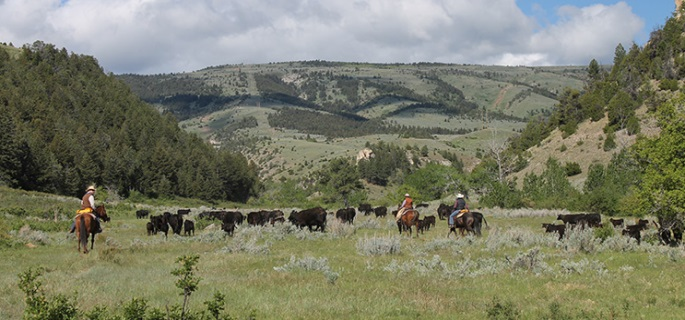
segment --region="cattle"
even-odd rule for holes
[[[437,213],[440,220],[444,220],[448,218],[449,216],[453,211],[453,206],[449,206],[451,205],[441,203],[437,209]]]
[[[356,211],[355,209],[350,207],[351,208],[344,208],[337,210],[336,215],[335,213],[336,218],[341,220],[343,222],[352,224],[356,215]]]
[[[623,231],[622,229],[622,235],[626,235],[637,240],[637,244],[639,245],[641,241],[641,231],[647,229],[649,224],[649,221],[644,219],[639,219],[636,224],[632,225],[627,225]]]
[[[142,210],[136,210],[136,218],[138,219],[142,219],[148,216],[149,214],[149,210],[140,209]]]
[[[190,213],[191,209],[178,209],[177,212],[178,215],[188,215]]]
[[[373,210],[376,217],[385,217],[387,214],[387,207],[383,206],[380,206],[373,209]]]
[[[154,224],[150,221],[151,222],[147,222],[146,227],[148,236],[151,235],[153,235],[155,232]]]
[[[239,225],[243,223],[244,217],[241,212],[235,211],[206,211],[199,214],[198,217],[199,219],[210,220],[216,220],[223,221],[227,220],[232,221]]]
[[[289,221],[294,225],[300,228],[307,226],[310,232],[314,227],[324,233],[325,229],[327,212],[321,207],[314,207],[316,208],[305,209],[307,210],[297,211],[293,210],[288,218]]]
[[[184,235],[189,236],[194,234],[195,227],[194,226],[194,222],[190,220],[185,220],[183,224],[184,234]]]
[[[626,235],[637,240],[637,244],[639,245],[641,241],[641,235],[642,227],[638,225],[629,225],[623,230],[622,231],[622,235]]]
[[[417,208],[425,208],[429,207],[429,204],[425,203],[419,203],[421,204],[417,204],[416,207]]]
[[[373,208],[370,204],[366,203],[363,203],[359,205],[358,210],[359,212],[364,214],[365,216],[371,214],[369,213],[373,212]]]
[[[561,220],[565,224],[573,226],[578,226],[583,227],[587,226],[592,227],[601,227],[601,215],[597,213],[590,213],[588,214],[559,214],[556,220]]]
[[[163,215],[158,215],[156,216],[150,216],[151,222],[153,223],[154,229],[154,234],[156,234],[159,232],[164,232],[165,239],[167,236],[168,238],[169,225],[165,216]]]
[[[223,231],[227,233],[229,236],[233,236],[235,230],[235,226],[236,226],[235,222],[224,222],[221,227]]]
[[[260,212],[256,211],[254,212],[249,212],[247,215],[247,221],[248,225],[253,226],[263,225],[266,222],[262,219],[262,215]]]
[[[164,212],[163,215],[167,221],[167,222],[171,228],[171,229],[174,234],[181,235],[181,233],[183,225],[183,219],[182,215],[174,214],[169,213],[171,212]]]
[[[602,226],[601,221],[601,215],[597,213],[588,213],[590,214],[585,214],[585,218],[584,219],[587,225],[592,228],[596,227],[600,227]]]
[[[565,224],[556,225],[556,224],[543,223],[541,227],[545,228],[545,232],[550,233],[554,233],[554,232],[558,233],[559,237],[559,241],[560,239],[561,241],[565,234],[566,226]]]
[[[429,215],[431,216],[425,216],[424,219],[425,220],[427,225],[426,226],[428,231],[432,225],[434,228],[436,224],[436,219],[434,215]]]
[[[564,224],[568,224],[576,226],[577,225],[583,225],[585,221],[585,214],[559,214],[557,218],[557,220],[561,220]]]
[[[266,210],[257,211],[248,213],[247,217],[247,221],[249,225],[254,226],[260,226],[264,225],[268,223],[272,225],[276,222],[283,222],[285,221],[283,212],[279,210],[268,211]]]
[[[624,219],[618,219],[610,218],[609,220],[613,227],[622,227],[624,224]]]

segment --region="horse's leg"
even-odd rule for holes
[[[92,233],[91,234],[91,250],[93,250],[94,246],[94,242],[95,234],[94,232]]]

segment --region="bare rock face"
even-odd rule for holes
[[[373,151],[369,148],[364,148],[358,152],[357,159],[356,157],[357,162],[361,160],[367,160],[374,157]]]

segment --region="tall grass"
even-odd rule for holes
[[[13,244],[0,249],[0,271],[0,319],[21,319],[27,306],[18,284],[18,274],[41,267],[43,288],[49,296],[74,297],[81,316],[99,313],[93,306],[100,306],[113,314],[121,314],[127,308],[132,314],[143,307],[162,310],[181,301],[171,273],[179,256],[199,255],[196,274],[203,280],[188,301],[190,310],[204,309],[203,301],[212,301],[217,291],[223,293],[230,314],[240,319],[253,316],[259,319],[311,319],[372,318],[481,319],[503,314],[524,319],[541,319],[555,315],[566,319],[583,318],[669,318],[680,313],[685,302],[681,270],[685,252],[682,247],[666,247],[650,240],[655,230],[647,230],[640,245],[619,233],[598,237],[591,231],[572,231],[560,242],[555,234],[545,234],[540,224],[556,219],[556,212],[517,211],[513,213],[483,211],[489,224],[482,237],[448,237],[445,221],[419,236],[399,235],[392,218],[358,217],[352,225],[338,224],[331,216],[325,233],[301,230],[287,223],[261,227],[239,226],[232,238],[212,223],[196,230],[195,236],[148,236],[145,227],[147,221],[130,214],[130,205],[112,204],[112,220],[96,238],[95,250],[86,255],[77,253],[75,239],[60,228],[35,229],[15,222],[39,221],[46,224],[63,222],[29,215],[17,216],[5,213],[0,216],[7,241]]]

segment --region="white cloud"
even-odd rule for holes
[[[592,57],[604,64],[612,60],[615,46],[620,42],[627,47],[644,24],[623,1],[611,6],[598,5],[583,7],[566,6],[559,9],[557,23],[539,23],[519,10],[514,0],[471,1],[467,0],[225,0],[72,0],[68,1],[50,0],[33,1],[5,0],[0,3],[0,42],[11,42],[16,46],[40,40],[77,53],[95,56],[106,70],[114,72],[153,73],[190,71],[213,65],[308,60],[350,61],[400,63],[425,61],[430,62],[521,65],[550,65],[587,64]]]

